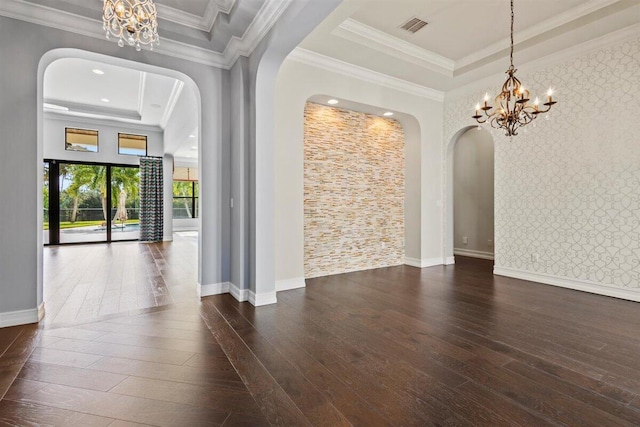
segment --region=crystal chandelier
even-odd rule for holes
[[[511,25],[510,66],[506,73],[508,77],[502,88],[500,93],[495,99],[495,108],[488,104],[489,94],[485,95],[483,105],[477,104],[473,118],[480,124],[489,122],[493,128],[504,129],[507,136],[514,136],[518,134],[518,129],[532,122],[539,114],[547,113],[556,102],[553,101],[553,92],[550,88],[547,94],[547,101],[543,105],[547,108],[540,107],[540,101],[537,97],[533,103],[529,105],[530,97],[530,92],[522,86],[521,81],[515,76],[516,70],[513,64],[514,42],[514,0],[511,0]]]
[[[159,45],[157,17],[157,12],[156,7],[152,0],[104,0],[103,13],[103,28],[106,32],[107,39],[114,37],[118,39],[118,46],[123,47],[125,43],[131,46],[135,46],[137,52],[141,50],[142,45],[149,45],[150,49],[153,50],[153,44]]]

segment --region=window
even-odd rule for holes
[[[198,208],[199,186],[197,179],[197,168],[176,167],[174,170],[173,183],[173,219],[185,219],[198,218]]]
[[[124,155],[147,156],[147,136],[141,135],[137,135],[118,133],[118,154]]]
[[[98,131],[70,128],[65,128],[65,149],[69,151],[90,152],[98,152]]]

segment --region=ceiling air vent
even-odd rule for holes
[[[428,24],[427,22],[415,17],[414,17],[401,26],[400,28],[414,34],[416,33],[423,28]]]

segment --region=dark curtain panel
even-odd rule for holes
[[[140,162],[140,241],[149,242],[158,242],[163,240],[163,160],[158,158],[141,157]]]

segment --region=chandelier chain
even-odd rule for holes
[[[514,55],[514,22],[515,18],[514,11],[514,0],[511,0],[511,17],[510,38],[510,64],[513,69]]]

